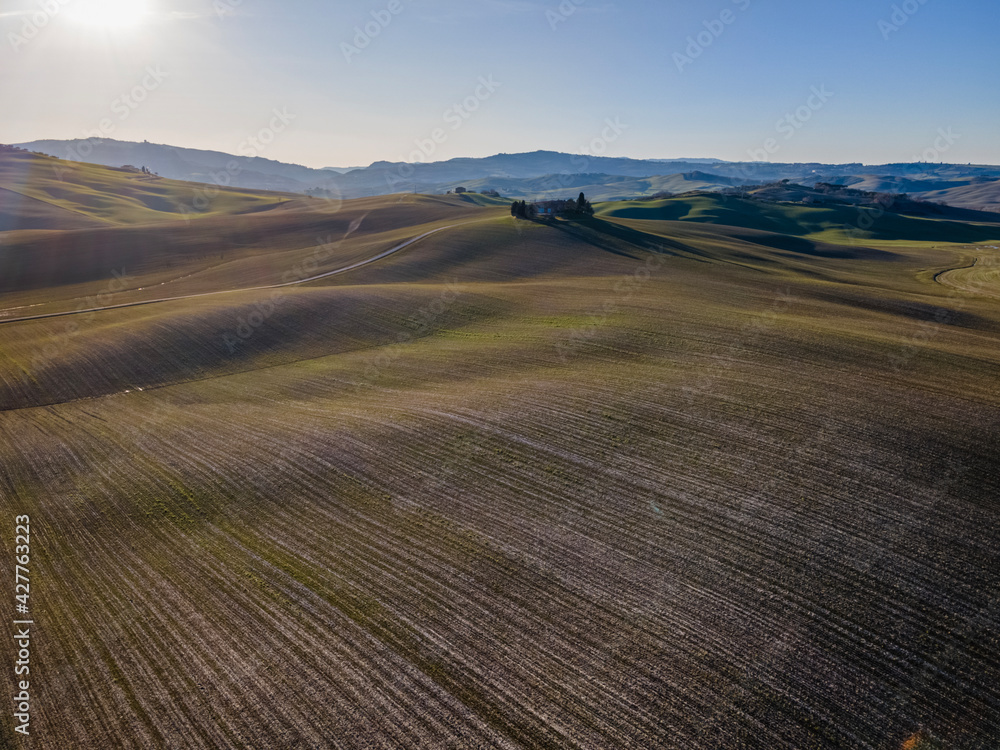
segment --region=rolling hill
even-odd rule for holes
[[[957,222],[946,217],[913,216],[866,206],[833,205],[815,206],[755,200],[732,196],[695,193],[665,199],[648,201],[622,201],[603,204],[598,207],[598,215],[610,218],[646,221],[655,220],[686,221],[738,227],[849,245],[877,240],[923,242],[989,242],[996,238],[996,223]]]
[[[1000,210],[1000,180],[995,177],[979,176],[956,179],[936,179],[932,178],[914,179],[869,175],[844,179],[841,183],[850,187],[863,190],[897,193],[906,193],[918,199],[946,204],[950,206],[975,210],[996,212]]]
[[[185,222],[179,209],[201,186],[33,156],[0,154],[6,227],[0,234],[0,497],[6,516],[30,515],[32,528],[33,693],[37,748],[448,747],[533,748],[898,748],[911,738],[982,750],[1000,743],[1000,551],[996,544],[1000,489],[1000,316],[995,303],[1000,226],[885,213],[856,234],[858,208],[800,206],[702,194],[598,205],[592,220],[521,221],[486,196],[399,195],[332,201],[232,189]],[[13,717],[0,715],[0,746],[14,746]],[[4,669],[0,689],[14,691],[13,671]]]
[[[996,212],[1000,211],[1000,180],[971,180],[966,184],[940,189],[931,190],[918,194],[921,199],[944,203],[948,205],[973,209],[975,210]]]
[[[1000,178],[1000,166],[917,163],[886,165],[748,162],[730,162],[714,159],[632,159],[544,151],[516,154],[499,154],[483,158],[459,158],[436,162],[379,161],[360,169],[314,169],[263,158],[255,148],[241,147],[238,155],[158,144],[128,142],[111,139],[77,139],[73,140],[41,140],[16,145],[68,160],[93,162],[114,167],[125,165],[144,166],[164,177],[243,188],[297,192],[318,191],[337,200],[405,192],[442,193],[459,186],[475,189],[496,189],[511,198],[544,199],[558,197],[569,188],[577,185],[598,201],[729,187],[787,180],[811,186],[821,181],[876,191],[919,193],[924,200],[938,200],[924,194],[952,187],[959,191],[939,198],[959,207],[988,211],[995,203],[989,196],[965,195],[961,187]]]
[[[113,168],[67,161],[25,152],[0,153],[0,231],[32,229],[79,229],[183,220],[215,214],[234,215],[268,208],[294,199],[303,200],[302,196],[268,194],[257,191],[234,189],[165,179],[133,169]]]
[[[477,192],[487,190],[496,191],[510,199],[548,200],[565,198],[567,194],[574,192],[584,192],[594,201],[618,200],[642,196],[652,196],[662,193],[680,193],[698,190],[719,190],[742,184],[742,181],[698,171],[686,173],[642,178],[633,178],[601,174],[550,174],[535,178],[518,179],[493,177],[461,182],[461,186]],[[450,190],[460,185],[456,183],[444,186]]]

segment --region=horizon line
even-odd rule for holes
[[[536,154],[550,154],[581,157],[591,159],[602,159],[668,163],[674,162],[691,163],[707,161],[724,164],[810,165],[835,166],[856,166],[869,167],[915,164],[996,167],[1000,165],[987,162],[950,162],[908,161],[867,162],[859,161],[834,162],[812,161],[795,161],[787,162],[760,160],[730,160],[713,157],[655,157],[609,156],[541,148],[533,150],[511,152],[501,151],[482,156],[459,156],[433,161],[420,161],[412,162],[378,159],[367,165],[314,167],[297,162],[282,161],[261,156],[249,156],[213,149],[178,145],[174,143],[159,143],[147,140],[138,141],[103,137],[82,138],[43,138],[6,144],[18,147],[49,141],[64,143],[92,142],[97,143],[109,142],[140,145],[144,144],[227,155],[239,158],[255,159],[320,171],[327,170],[349,170],[368,169],[379,164],[394,165],[404,164],[413,166],[441,164],[459,160],[482,160],[503,156],[524,156]]]

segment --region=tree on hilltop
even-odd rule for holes
[[[524,200],[519,201],[514,201],[511,206],[511,215],[517,218],[532,219],[536,217],[538,213],[534,204],[530,204]]]

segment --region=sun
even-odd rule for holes
[[[131,29],[141,25],[149,14],[150,9],[148,0],[74,0],[68,11],[76,22],[97,28],[111,30]]]

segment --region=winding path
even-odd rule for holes
[[[458,224],[454,224],[432,230],[397,245],[373,257],[337,269],[294,281],[262,286],[209,292],[125,303],[103,307],[91,308],[43,314],[7,319],[0,319],[0,324],[15,323],[125,308],[218,295],[275,289],[304,284],[350,271],[382,259],[396,253],[425,238],[442,231],[475,222],[463,222]]]
[[[953,289],[970,293],[994,297],[1000,297],[1000,247],[990,246],[984,249],[997,251],[990,255],[976,257],[970,265],[943,271],[934,276],[934,280],[938,283]]]

